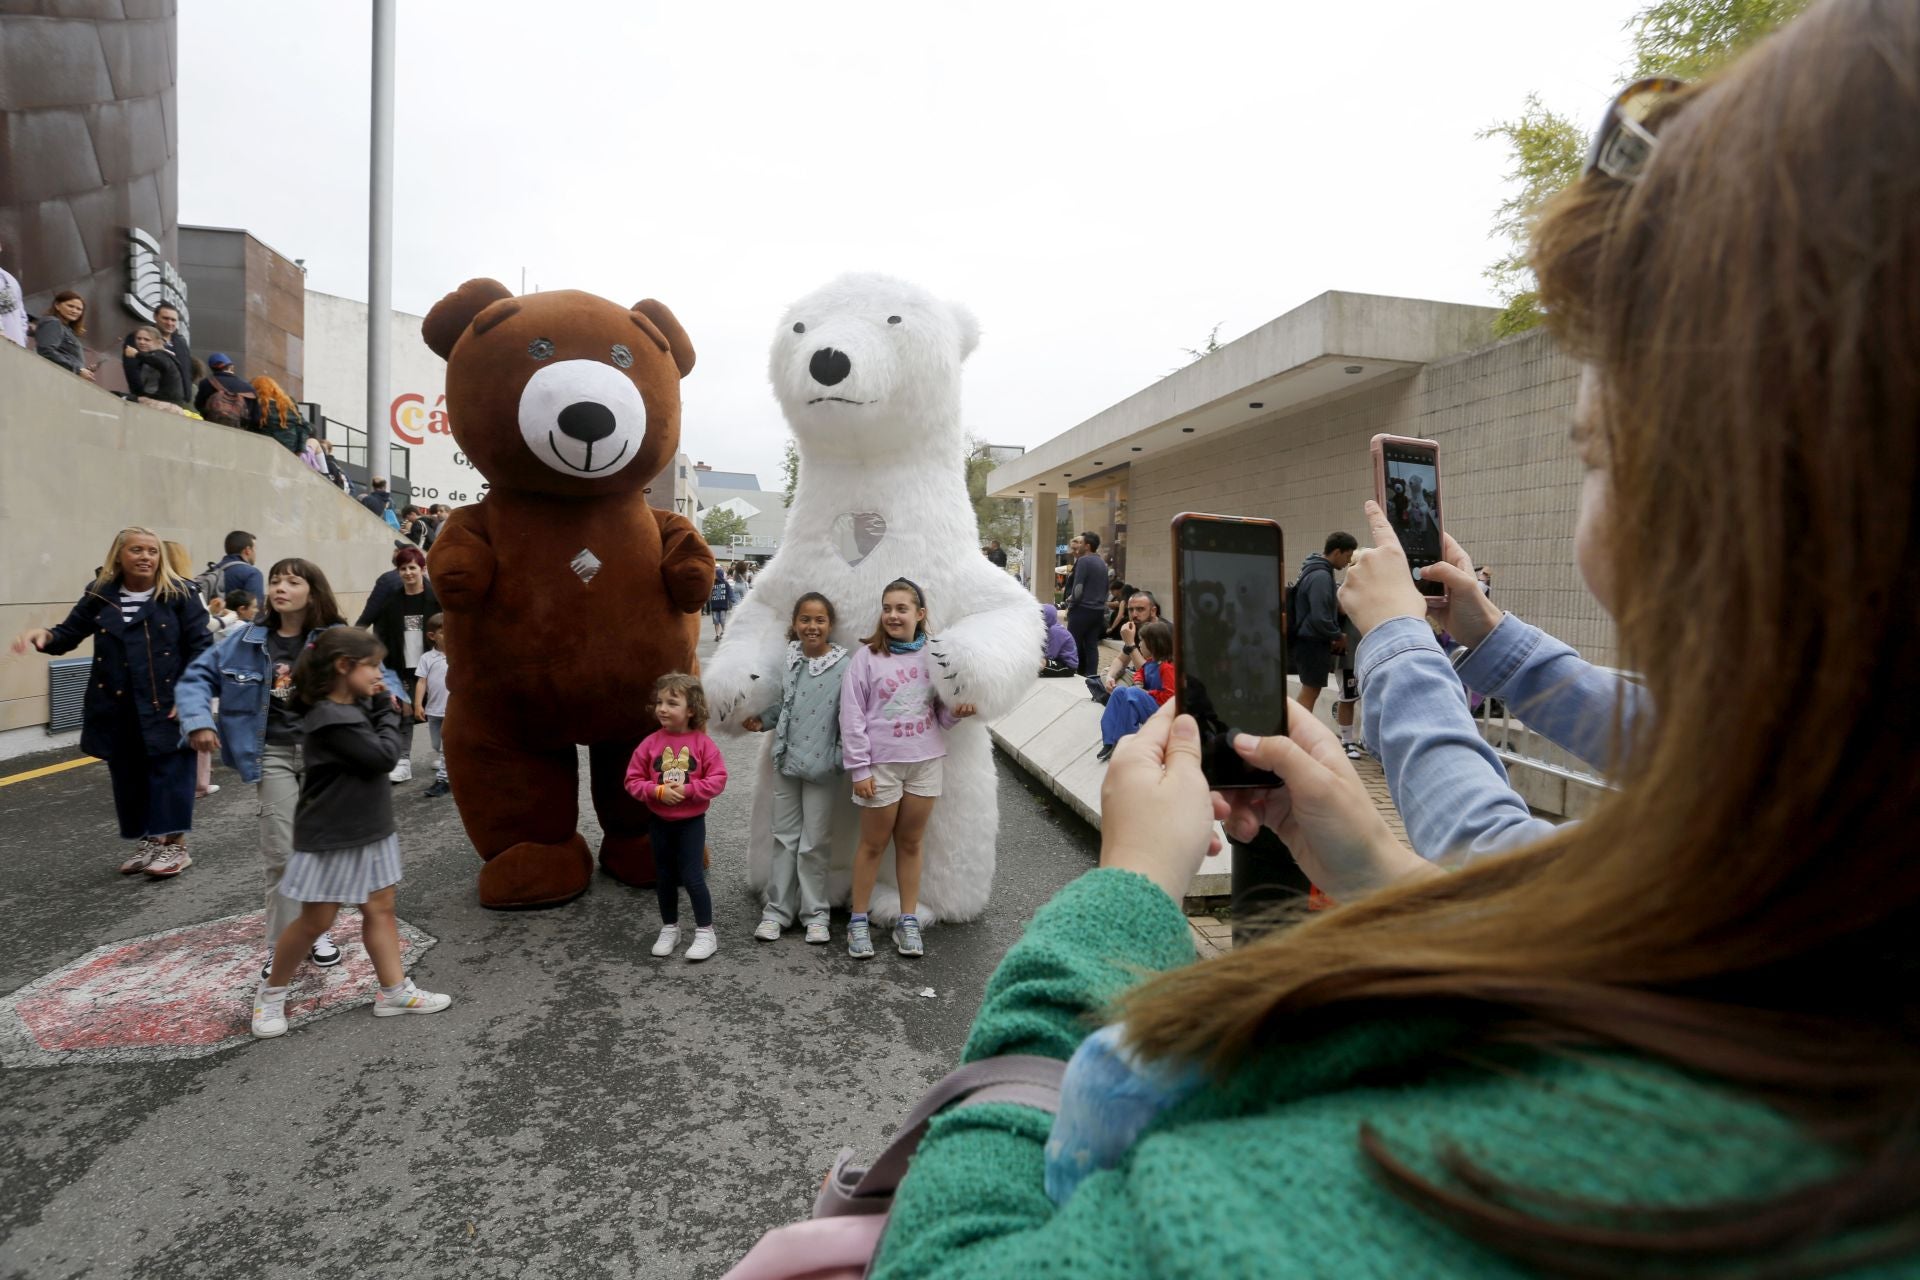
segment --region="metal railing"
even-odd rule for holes
[[[1481,721],[1483,737],[1506,764],[1519,764],[1573,781],[1611,789],[1615,784],[1587,764],[1557,746],[1513,716],[1510,705],[1505,700],[1491,699],[1482,704],[1487,710]],[[1596,668],[1623,681],[1639,683],[1635,673],[1607,667]],[[1497,703],[1499,709],[1497,715],[1490,709]]]
[[[367,433],[362,429],[329,417],[316,411],[312,418],[312,426],[317,434],[332,445],[332,455],[353,485],[355,493],[364,493],[370,485]],[[404,446],[389,443],[389,489],[402,503],[413,496],[410,472],[411,453]]]

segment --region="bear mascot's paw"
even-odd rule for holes
[[[584,838],[577,833],[561,844],[522,842],[512,846],[482,864],[479,880],[479,896],[482,906],[495,909],[532,908],[559,905],[579,896],[589,885],[594,864]]]
[[[482,865],[478,897],[487,908],[550,907],[580,895],[591,883],[595,858],[579,832],[579,746],[587,746],[593,809],[604,833],[599,865],[630,886],[649,887],[655,879],[647,810],[625,785],[639,744],[656,729],[651,690],[662,674],[697,671],[698,612],[715,574],[714,558],[689,519],[648,505],[645,486],[673,460],[679,444],[680,382],[695,365],[691,341],[669,308],[651,298],[628,306],[565,289],[518,298],[498,282],[474,279],[440,301],[422,322],[423,339],[447,363],[446,400],[454,441],[488,481],[483,501],[455,509],[429,552],[429,571],[446,619],[443,638],[454,669],[443,741],[457,806]]]

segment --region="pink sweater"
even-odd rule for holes
[[[945,756],[944,731],[959,720],[936,696],[931,655],[925,647],[914,653],[876,655],[864,644],[855,650],[841,689],[840,719],[843,754],[847,771],[855,782],[871,777],[873,765],[921,762]]]
[[[655,816],[672,820],[686,819],[705,814],[712,800],[724,790],[728,776],[722,755],[713,740],[703,731],[671,733],[661,729],[642,740],[631,759],[625,782],[627,792],[643,802]],[[682,783],[685,797],[679,805],[660,804],[656,795],[662,782]]]

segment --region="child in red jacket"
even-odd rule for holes
[[[670,955],[679,939],[678,908],[679,889],[684,886],[693,906],[696,930],[685,959],[698,962],[711,956],[718,946],[703,863],[705,815],[711,801],[724,790],[728,775],[720,751],[705,731],[708,715],[705,693],[697,677],[673,672],[657,680],[654,692],[656,717],[661,728],[642,741],[631,760],[625,781],[626,791],[647,805],[651,815],[650,834],[656,865],[656,891],[663,925],[651,953],[658,958]]]

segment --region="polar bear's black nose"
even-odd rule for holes
[[[572,438],[590,444],[604,439],[616,430],[616,418],[609,408],[597,401],[582,401],[568,405],[558,414],[558,424],[562,432]]]
[[[811,358],[809,367],[811,375],[815,381],[825,386],[833,386],[844,380],[851,373],[851,362],[849,357],[840,351],[830,348],[823,348],[816,351]]]

